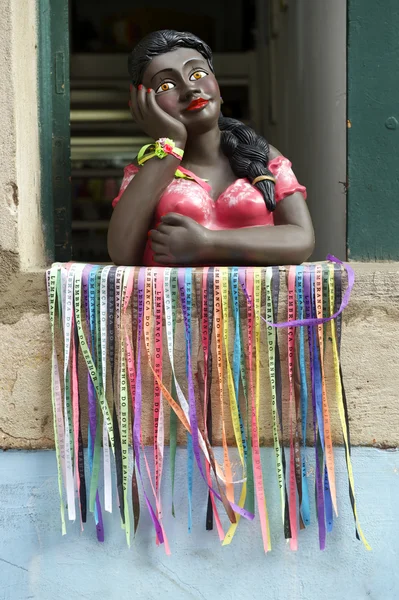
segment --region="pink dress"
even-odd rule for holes
[[[215,201],[209,194],[210,188],[209,184],[184,168],[180,167],[183,177],[176,178],[169,185],[160,199],[156,209],[152,229],[158,226],[162,216],[170,212],[175,212],[190,217],[203,226],[213,230],[228,229],[235,229],[246,227],[274,225],[273,213],[267,209],[262,195],[256,187],[252,186],[248,179],[244,178],[235,180]],[[279,156],[269,162],[268,167],[276,179],[275,192],[276,203],[295,192],[301,192],[306,200],[306,188],[299,184],[292,170],[290,161],[283,156]],[[114,207],[139,169],[135,164],[129,164],[124,171],[124,176],[118,196],[113,200],[112,205]],[[156,266],[148,239],[143,258],[143,266]]]

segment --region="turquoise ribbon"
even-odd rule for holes
[[[305,334],[304,327],[300,327],[299,336],[299,359],[300,381],[301,416],[303,445],[302,450],[302,493],[301,512],[303,521],[306,527],[310,522],[310,514],[309,497],[306,470],[306,464],[305,460],[306,452],[307,413],[308,399],[308,389],[306,373],[305,344]],[[296,272],[297,315],[300,320],[304,319],[303,275],[303,267],[298,265]]]

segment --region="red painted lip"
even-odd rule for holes
[[[198,98],[198,99],[193,100],[187,108],[186,110],[192,111],[194,110],[198,110],[205,107],[209,102],[209,100],[206,100],[202,98]]]

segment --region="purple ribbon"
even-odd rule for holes
[[[326,323],[338,317],[348,305],[355,278],[354,270],[348,264],[329,254],[327,256],[327,260],[337,264],[344,265],[348,275],[348,286],[343,297],[342,302],[338,311],[329,317],[317,318],[309,318],[280,323],[268,322],[262,315],[261,318],[268,326],[279,328],[305,326],[312,326]],[[244,284],[243,287],[243,291],[247,298],[248,303],[251,301]]]
[[[308,334],[309,354],[309,359],[311,376],[312,392],[313,425],[314,435],[314,442],[316,469],[316,498],[319,533],[319,538],[320,550],[325,548],[326,531],[324,516],[324,502],[323,485],[318,457],[317,444],[317,418],[316,395],[316,387],[313,357],[313,346],[314,332],[313,327],[309,325],[307,329]],[[308,266],[304,267],[304,290],[305,312],[307,317],[306,321],[312,321],[311,317],[312,313],[311,293],[310,270]]]
[[[310,330],[312,338],[312,361],[314,377],[314,384],[316,403],[317,422],[318,422],[320,440],[322,449],[324,453],[324,431],[323,410],[322,399],[323,401],[322,390],[321,361],[321,355],[319,360],[319,354],[317,342],[317,332],[312,326]],[[316,315],[316,303],[315,280],[315,269],[314,265],[310,265],[310,282],[311,308],[312,314]]]
[[[153,508],[145,491],[140,464],[141,423],[142,403],[142,388],[141,365],[141,341],[143,324],[144,302],[144,284],[146,271],[146,267],[141,267],[139,271],[138,280],[138,315],[137,338],[137,356],[136,379],[133,434],[133,443],[137,468],[141,482],[143,486],[143,492],[146,504],[153,522],[159,542],[163,544],[164,538],[162,528]]]
[[[91,445],[89,447],[90,464],[92,464],[97,425],[96,402],[94,385],[91,379],[90,372],[87,376],[88,388],[88,409],[90,436]],[[89,277],[94,267],[93,265],[86,265],[83,270],[82,275],[82,279],[84,298],[86,320],[88,331],[91,334],[88,343],[91,347],[93,358],[95,353],[94,344],[94,339],[90,343],[90,338],[92,338],[93,329],[90,317],[89,296],[89,287],[88,283]],[[98,541],[103,542],[105,538],[101,506],[98,490],[97,490],[95,499],[96,505],[96,529]]]

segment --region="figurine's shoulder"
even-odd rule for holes
[[[282,155],[274,146],[270,145],[269,146],[269,162],[274,159]]]

